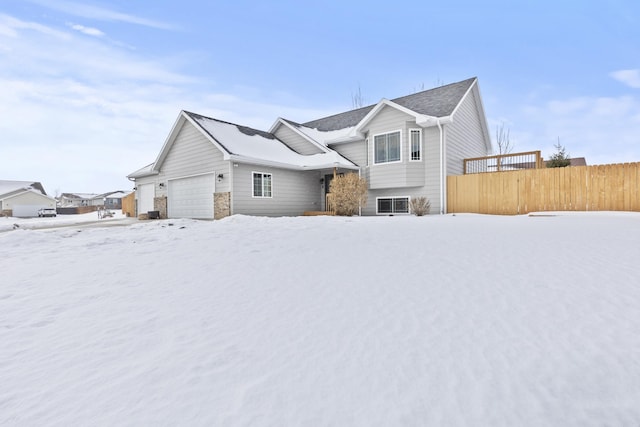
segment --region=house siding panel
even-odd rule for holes
[[[228,192],[230,185],[230,162],[223,159],[223,153],[216,147],[189,122],[185,121],[163,163],[161,173],[155,178],[156,190],[156,197],[167,196],[168,186],[159,187],[160,181],[166,184],[167,180],[215,172],[216,176],[223,173],[224,177],[220,182],[216,182],[215,188],[217,192]]]
[[[280,125],[276,131],[275,136],[286,145],[293,150],[303,155],[309,155],[323,153],[321,149],[284,125]]]
[[[424,186],[424,162],[410,162],[409,129],[417,128],[413,117],[390,107],[385,107],[371,122],[368,127],[369,145],[368,150],[369,168],[366,174],[369,178],[370,188],[375,189]],[[374,164],[374,135],[401,130],[401,162],[385,164]]]
[[[297,171],[247,164],[239,164],[234,170],[232,197],[233,201],[233,214],[268,216],[302,215],[306,211],[316,211],[321,209],[321,186],[319,182],[321,175],[319,171]],[[270,173],[272,177],[272,198],[253,197],[253,172]]]
[[[360,141],[338,144],[329,147],[336,151],[352,162],[361,167],[366,166],[367,162],[367,148],[365,140]]]
[[[479,157],[489,155],[482,136],[483,134],[480,116],[476,107],[477,95],[476,90],[471,90],[459,107],[451,124],[446,125],[446,135],[447,175],[459,175],[463,174],[463,159],[468,158]]]
[[[423,129],[424,147],[423,159],[422,163],[424,163],[425,184],[416,195],[427,197],[431,203],[431,213],[440,213],[440,130],[436,127],[431,127]]]

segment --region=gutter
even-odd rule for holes
[[[335,167],[335,162],[323,164],[311,165],[297,165],[274,161],[266,160],[231,154],[226,160],[234,162],[279,168],[283,169],[303,171],[316,170],[329,169]],[[340,168],[352,170],[358,170],[359,166],[339,163]]]

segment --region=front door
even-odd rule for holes
[[[333,174],[329,174],[324,176],[325,194],[331,193],[330,192],[330,184],[333,179]]]

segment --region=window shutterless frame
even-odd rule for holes
[[[409,147],[410,153],[409,157],[410,161],[422,161],[422,129],[413,128],[409,130]]]
[[[389,197],[376,197],[376,214],[379,215],[402,214],[410,214],[410,208],[409,206],[410,202],[410,196],[393,196]]]
[[[402,130],[397,130],[389,132],[373,135],[373,164],[376,165],[402,162]]]
[[[272,198],[273,191],[272,186],[272,173],[267,173],[252,171],[252,198]]]

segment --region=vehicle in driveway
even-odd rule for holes
[[[38,210],[38,217],[56,217],[57,213],[56,209],[54,208],[42,208]]]

